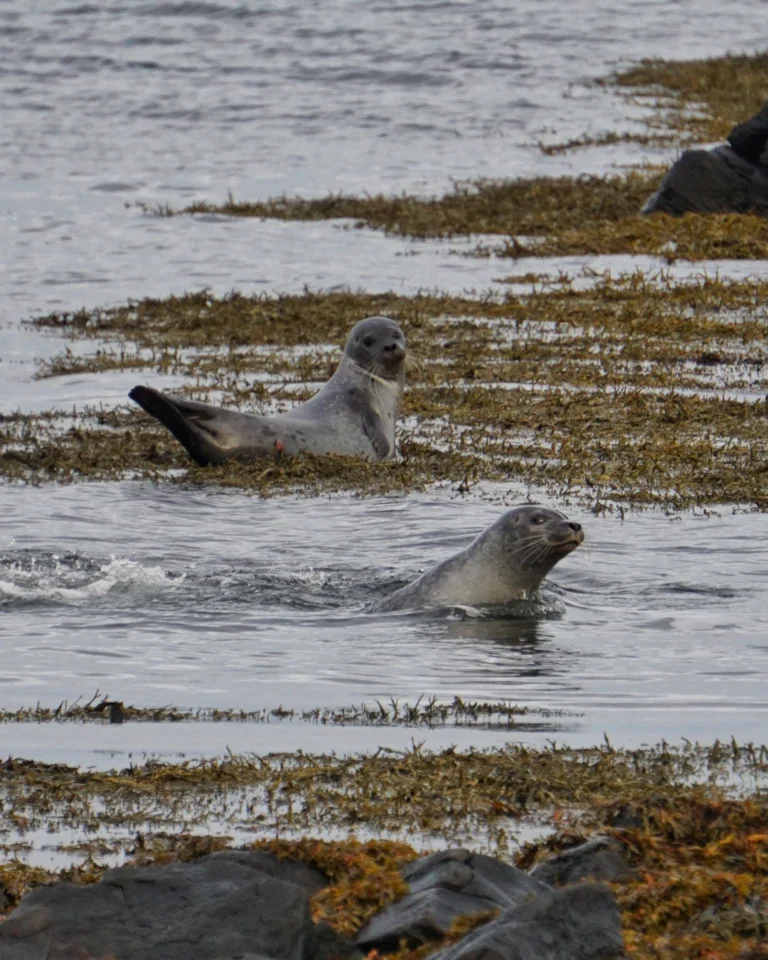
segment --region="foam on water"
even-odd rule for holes
[[[102,564],[73,556],[63,558],[56,554],[16,558],[12,554],[0,557],[0,608],[13,602],[50,604],[55,603],[76,606],[103,598],[112,593],[132,593],[139,596],[155,592],[160,588],[173,587],[184,581],[184,574],[172,575],[157,567],[147,567],[136,561],[113,557]]]

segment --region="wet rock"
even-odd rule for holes
[[[322,874],[310,867],[254,851],[223,851],[190,863],[110,870],[99,883],[86,886],[63,883],[30,891],[6,923],[0,924],[0,957],[4,960],[46,960],[55,956],[76,960],[115,956],[116,960],[214,960],[236,957],[267,957],[273,960],[330,960],[331,956],[354,960],[358,955],[348,940],[311,924],[307,895],[326,883]]]
[[[734,127],[727,139],[732,149],[741,157],[750,162],[768,166],[768,102],[766,102],[758,113],[745,122]]]
[[[689,212],[708,213],[754,213],[761,216],[768,216],[768,166],[753,163],[741,157],[729,146],[722,146],[709,150],[686,150],[666,175],[659,190],[646,201],[641,212],[645,214],[657,212],[679,215]]]
[[[309,897],[328,885],[329,881],[327,876],[317,868],[300,861],[279,858],[275,855],[266,851],[227,849],[209,855],[205,860],[230,862],[255,869],[288,883],[294,884],[304,890]]]
[[[470,897],[438,886],[415,894],[410,894],[386,908],[370,920],[357,935],[355,942],[364,952],[374,948],[381,952],[392,952],[398,949],[401,941],[405,940],[411,948],[445,936],[455,920],[462,917],[499,909],[497,904],[490,900]]]
[[[411,894],[439,885],[460,892],[468,896],[485,898],[502,907],[512,906],[544,891],[540,881],[531,879],[530,875],[514,866],[484,855],[472,853],[464,848],[455,848],[413,861],[401,870],[403,878],[408,882]]]
[[[531,901],[507,911],[497,919],[471,933],[458,943],[434,955],[433,960],[541,960],[619,960],[624,957],[619,911],[610,889],[602,884],[583,883],[545,893]]]
[[[314,928],[312,941],[305,953],[305,960],[362,960],[364,955],[360,949],[351,941],[325,922],[319,922]]]
[[[685,151],[667,173],[659,190],[646,201],[641,212],[646,214],[656,212],[678,215],[688,212],[713,213],[753,213],[768,217],[768,102],[757,115],[733,128],[728,137],[728,144],[710,150],[700,149]]]
[[[471,853],[462,847],[418,859],[402,869],[402,875],[409,885],[409,894],[377,915],[361,930],[356,939],[357,944],[366,950],[373,948],[383,951],[395,950],[402,939],[415,946],[444,935],[457,918],[511,907],[549,890],[544,884],[515,867],[486,856]]]
[[[608,818],[607,823],[612,827],[619,829],[635,830],[644,828],[645,822],[645,818],[641,809],[629,805],[625,805],[620,807]]]
[[[530,872],[530,876],[550,886],[560,886],[586,879],[602,881],[615,881],[629,878],[631,871],[624,856],[621,844],[610,837],[595,837],[586,842],[561,852],[536,865]]]

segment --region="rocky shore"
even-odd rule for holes
[[[97,883],[86,885],[63,882],[31,890],[0,928],[1,960],[258,960],[356,960],[371,952],[388,954],[432,944],[444,946],[436,955],[442,960],[473,960],[484,956],[507,960],[610,960],[624,956],[619,908],[607,881],[616,881],[631,875],[617,842],[607,837],[598,837],[537,864],[529,873],[496,859],[457,848],[423,857],[401,868],[409,892],[370,919],[351,941],[328,924],[311,922],[309,898],[329,884],[328,878],[315,866],[256,850],[224,850],[193,861],[112,869]]]

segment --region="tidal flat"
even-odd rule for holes
[[[762,217],[720,215],[643,218],[639,212],[644,201],[657,190],[665,168],[640,160],[634,169],[612,174],[463,181],[455,183],[452,191],[438,197],[334,194],[314,199],[286,195],[260,202],[237,201],[231,192],[223,203],[200,199],[178,210],[167,204],[145,205],[146,212],[158,215],[197,214],[313,221],[332,219],[349,219],[357,228],[368,227],[415,239],[496,234],[506,237],[502,242],[479,242],[474,254],[513,258],[559,257],[604,254],[651,255],[667,260],[768,259],[768,224]],[[567,153],[586,147],[609,147],[617,143],[680,147],[723,141],[733,126],[759,110],[768,95],[765,79],[767,56],[764,52],[748,55],[730,55],[684,61],[647,60],[594,82],[619,94],[625,101],[648,108],[643,132],[612,131],[579,137],[562,143],[540,141],[539,148],[547,155]]]

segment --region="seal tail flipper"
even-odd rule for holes
[[[175,399],[148,387],[136,386],[129,393],[129,397],[167,428],[176,439],[183,445],[194,460],[201,466],[222,463],[227,457],[223,450],[205,435],[203,424],[208,420],[213,420],[216,415],[215,409],[204,404]]]

